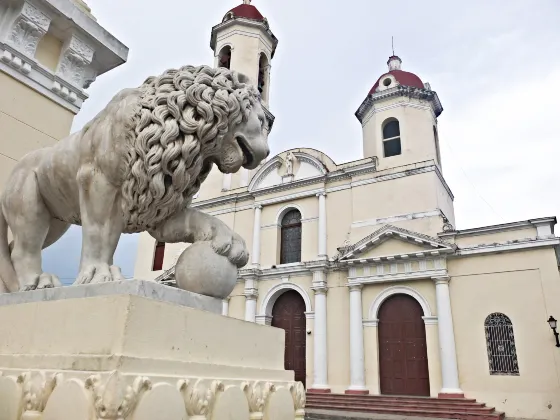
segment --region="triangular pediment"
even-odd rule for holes
[[[391,260],[397,258],[403,259],[416,257],[420,258],[433,257],[440,255],[452,253],[455,251],[455,246],[451,244],[430,236],[400,228],[391,225],[387,225],[376,231],[354,244],[339,249],[340,255],[339,261],[364,260],[371,260],[375,261],[386,260]]]

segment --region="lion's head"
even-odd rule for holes
[[[238,171],[242,166],[249,169],[256,168],[268,154],[266,118],[260,102],[260,95],[254,86],[248,83],[248,79],[239,73],[223,68],[185,66],[179,69],[168,70],[159,76],[148,78],[140,88],[142,93],[138,110],[133,123],[134,134],[129,137],[133,143],[129,149],[128,173],[123,188],[123,208],[128,220],[128,229],[137,231],[148,228],[166,219],[189,200],[199,189],[215,163],[222,172],[229,173]]]

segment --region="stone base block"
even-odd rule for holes
[[[0,296],[0,358],[0,420],[86,420],[107,419],[116,420],[259,419],[290,420],[304,417],[305,391],[302,384],[294,382],[294,372],[284,370],[284,332],[279,329],[238,320],[213,313],[221,308],[200,296],[192,296],[194,308],[177,296],[185,292],[149,282],[145,289],[124,282],[104,285],[81,286]]]

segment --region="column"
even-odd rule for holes
[[[362,285],[349,285],[350,293],[350,387],[344,392],[347,394],[368,394],[369,392],[365,386],[365,372],[364,349],[363,324],[362,313]]]
[[[313,384],[309,392],[322,393],[329,393],[330,389],[328,385],[328,369],[327,346],[327,293],[326,274],[324,270],[318,270],[313,272],[313,282],[312,289],[315,295],[314,306],[315,313],[314,324],[314,365]]]
[[[260,249],[261,227],[261,219],[262,205],[255,205],[254,210],[255,208],[254,221],[253,235],[252,254],[252,261],[251,259],[252,264],[258,267],[260,264]]]
[[[460,388],[457,361],[450,297],[449,286],[450,277],[433,277],[436,287],[436,296],[440,353],[442,376],[442,389],[439,395],[440,398],[460,398],[464,396],[463,392]]]
[[[257,278],[247,278],[245,282],[245,287],[244,294],[246,298],[245,309],[245,320],[251,322],[256,322],[257,304],[258,293],[257,284]]]
[[[228,297],[222,300],[222,315],[224,316],[228,316],[229,314],[229,302],[230,298]]]
[[[324,192],[317,194],[319,199],[319,206],[318,229],[318,255],[319,259],[327,259],[327,234],[326,211],[326,194],[327,193]]]
[[[231,173],[227,174],[223,174],[223,180],[222,187],[222,191],[228,191],[231,189],[232,175]]]
[[[243,187],[247,187],[249,183],[249,170],[245,168],[241,168],[240,172],[241,178],[240,186]]]

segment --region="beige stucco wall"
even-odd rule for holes
[[[26,154],[39,148],[49,146],[69,134],[74,115],[66,109],[0,71],[0,136],[3,140],[0,144],[0,188],[2,189],[15,164]]]
[[[59,62],[62,49],[63,45],[62,41],[54,36],[50,33],[46,33],[41,39],[38,44],[35,56],[38,62],[53,72],[55,72],[57,68]]]
[[[428,102],[423,100],[401,97],[386,99],[374,105],[375,111],[363,126],[363,145],[365,157],[377,156],[379,160],[379,170],[426,160],[437,162],[437,155],[433,127],[436,123],[433,113]],[[399,121],[401,141],[401,155],[385,158],[383,148],[382,124],[389,118],[395,118]]]
[[[452,280],[450,285],[461,387],[469,397],[477,398],[515,418],[560,419],[560,355],[555,345],[554,338],[547,323],[548,316],[560,313],[560,281],[557,264],[553,249],[547,249],[486,256],[467,257],[450,261],[448,265]],[[493,312],[502,312],[512,320],[520,372],[520,376],[495,376],[489,374],[484,325],[485,318]]]

